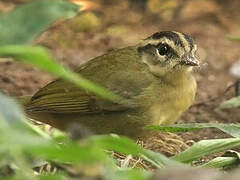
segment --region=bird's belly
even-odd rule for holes
[[[29,117],[51,125],[52,126],[65,131],[71,131],[72,128],[78,127],[80,132],[82,128],[84,131],[87,130],[92,134],[108,134],[112,133],[126,136],[134,138],[140,137],[143,132],[143,127],[146,125],[138,113],[126,112],[118,112],[120,113],[114,112],[116,113],[97,114],[85,115],[77,113],[62,114],[60,113],[47,113],[43,114],[33,113],[28,113]]]
[[[159,105],[161,104],[155,104],[151,107],[150,112],[151,116],[152,124],[159,125],[166,125],[175,123],[180,116],[189,106],[173,106],[169,108],[170,107]]]

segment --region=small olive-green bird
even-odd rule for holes
[[[100,97],[94,94],[79,88],[69,82],[59,79],[55,80],[44,87],[31,97],[29,101],[25,105],[25,110],[28,116],[32,119],[46,123],[62,130],[67,130],[71,125],[78,124],[97,134],[103,134],[114,133],[136,138],[142,136],[144,133],[143,127],[147,125],[167,125],[176,122],[179,117],[194,101],[196,90],[196,81],[192,74],[193,66],[199,66],[199,62],[195,57],[196,46],[191,38],[187,35],[179,32],[169,31],[156,32],[136,45],[113,51],[93,59],[77,68],[77,73],[116,94],[124,99],[121,103],[115,103]]]

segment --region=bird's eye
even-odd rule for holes
[[[158,51],[161,56],[167,55],[168,54],[170,49],[168,45],[164,44],[159,44],[157,48]]]

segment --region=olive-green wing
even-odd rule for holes
[[[80,113],[102,113],[116,111],[124,111],[129,109],[133,109],[137,107],[136,99],[135,97],[141,94],[145,88],[151,84],[153,76],[146,68],[145,64],[140,62],[136,49],[137,48],[130,47],[111,52],[102,56],[93,59],[79,67],[76,71],[89,80],[101,86],[118,95],[124,99],[124,103],[118,104],[103,99],[91,93],[77,87],[72,83],[59,79],[50,83],[35,94],[26,108],[27,111],[49,112],[58,113],[71,113],[75,112]]]
[[[136,108],[131,102],[123,104],[115,103],[104,99],[84,90],[80,89],[73,84],[60,79],[55,81],[54,81],[46,86],[40,90],[32,97],[30,101],[27,105],[26,110],[32,112],[37,112],[60,113],[82,113],[82,114],[111,112],[116,111],[124,111],[129,109]]]

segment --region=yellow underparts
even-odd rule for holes
[[[154,99],[150,100],[152,101],[152,105],[150,107],[148,112],[150,116],[152,123],[152,124],[159,125],[166,125],[175,123],[184,111],[186,111],[192,104],[194,100],[196,91],[196,83],[194,78],[188,68],[186,71],[184,71],[177,73],[176,72],[171,75],[163,77],[165,78],[162,80],[166,82],[162,84],[162,85],[158,92],[157,92],[153,95]]]

